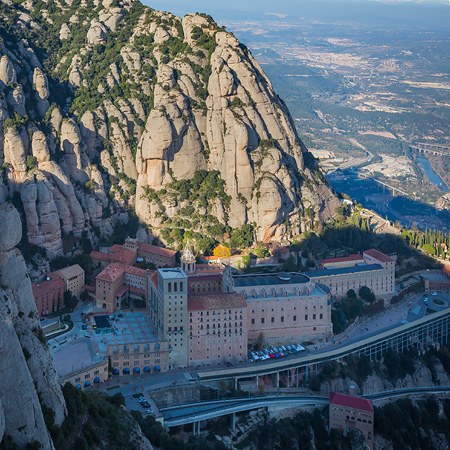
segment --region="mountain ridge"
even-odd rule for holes
[[[0,12],[6,25],[1,29],[0,89],[2,96],[0,103],[0,158],[6,198],[20,193],[29,243],[45,248],[50,258],[66,253],[68,237],[81,238],[83,232],[94,245],[113,233],[114,227],[127,222],[127,210],[134,211],[148,230],[140,228],[140,237],[146,241],[157,235],[168,244],[178,244],[187,230],[193,238],[221,239],[235,229],[250,225],[257,240],[266,241],[290,238],[312,228],[333,215],[337,202],[312,157],[299,138],[284,102],[277,96],[262,69],[245,46],[206,15],[192,14],[181,19],[171,14],[153,10],[136,1],[3,1]],[[178,191],[182,189],[197,190],[186,197]]]

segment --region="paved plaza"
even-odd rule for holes
[[[143,312],[125,312],[115,315],[109,316],[110,328],[103,328],[90,331],[92,337],[96,342],[100,351],[106,353],[108,346],[117,347],[121,345],[134,344],[141,344],[156,341],[158,336],[151,324],[148,315]]]

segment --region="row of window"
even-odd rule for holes
[[[317,320],[317,314],[312,314],[312,320]],[[295,323],[297,321],[297,317],[295,314],[292,318],[292,319]],[[323,320],[323,313],[319,314],[319,320]],[[261,324],[264,324],[265,322],[265,318],[261,318],[260,320]],[[284,323],[284,316],[281,316],[280,318],[280,322],[283,323]],[[309,315],[306,314],[304,320],[307,321],[309,320]],[[251,324],[254,325],[255,325],[255,320],[253,317],[251,320]],[[275,317],[271,317],[271,323],[275,323]]]
[[[173,292],[183,292],[183,282],[168,282],[167,286],[167,290],[170,294],[172,291],[173,288]]]
[[[231,321],[233,320],[231,316],[227,317],[223,317],[223,319],[218,318],[217,321]],[[191,315],[190,322],[191,323],[193,323],[192,314],[191,312],[190,317]],[[238,320],[237,316],[238,315],[235,315],[234,320]],[[200,322],[203,322],[203,317],[200,317]],[[207,317],[205,322],[209,322],[209,317]],[[212,318],[212,322],[214,322],[217,320],[214,318]],[[240,315],[239,318],[239,320],[242,320],[242,315]]]
[[[91,378],[91,377],[90,373],[88,373],[84,375],[84,380],[87,380]],[[97,370],[95,371],[94,372],[94,377],[99,375],[101,371]],[[81,376],[76,378],[75,377],[75,382],[78,383],[81,381]],[[106,372],[108,370],[106,366],[103,371]]]
[[[221,312],[222,310],[218,310],[217,313],[217,315],[221,316]],[[231,317],[232,313],[232,310],[228,310],[228,313]],[[214,309],[212,312],[212,315],[216,315],[216,311]],[[209,311],[206,311],[206,316],[210,316]],[[227,310],[223,310],[223,312],[224,315],[227,314]],[[238,313],[242,315],[242,309],[240,309]],[[203,311],[200,311],[200,316],[203,316]],[[236,316],[237,313],[237,310],[233,312]],[[191,318],[193,314],[192,312],[191,312],[190,313]],[[198,316],[198,311],[197,314]]]
[[[308,310],[308,305],[305,305],[304,308],[306,310]],[[281,312],[284,312],[284,308],[282,306],[281,308]],[[315,310],[317,305],[313,305],[313,309]],[[320,305],[320,309],[323,309],[323,305]],[[293,310],[296,311],[296,307],[294,305]],[[260,311],[263,313],[266,311],[263,309]],[[252,310],[252,314],[256,313],[255,312],[255,310]],[[272,307],[271,312],[274,312],[274,310]]]
[[[140,365],[140,360],[134,360],[133,366],[135,367],[139,367]],[[130,367],[130,362],[128,361],[124,361],[123,364],[124,367]],[[155,358],[157,359],[154,359],[154,363],[157,364],[161,362],[159,358]],[[151,361],[149,360],[144,360],[144,364],[147,365],[151,364]],[[115,362],[111,365],[114,367],[119,367],[119,363]]]

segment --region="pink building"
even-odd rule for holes
[[[136,300],[143,302],[142,307],[145,307],[146,291],[146,279],[147,271],[128,265],[116,263],[111,263],[96,277],[96,305],[110,312],[122,309],[129,300]]]
[[[188,300],[189,334],[188,339],[188,366],[201,366],[233,364],[246,361],[247,357],[247,305],[243,295],[234,293],[216,293],[205,295],[189,295]]]
[[[369,448],[373,450],[374,411],[372,401],[364,398],[336,393],[330,393],[329,420],[329,428],[341,431],[348,431],[352,429],[360,429]]]
[[[332,335],[331,309],[329,290],[324,286],[316,285],[308,276],[298,273],[280,273],[278,274],[265,274],[241,275],[232,277],[233,286],[232,290],[243,295],[247,304],[248,330],[248,341],[254,341],[262,336],[265,343],[272,345],[292,343],[298,342],[303,340],[327,337]]]
[[[66,287],[66,283],[63,278],[53,273],[48,273],[43,281],[36,283],[32,283],[32,289],[39,315],[43,316],[58,311],[64,304],[64,294]]]

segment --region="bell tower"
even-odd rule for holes
[[[196,269],[196,260],[195,256],[192,251],[188,240],[181,256],[180,261],[181,259],[181,267],[184,272],[188,275],[195,273]]]

